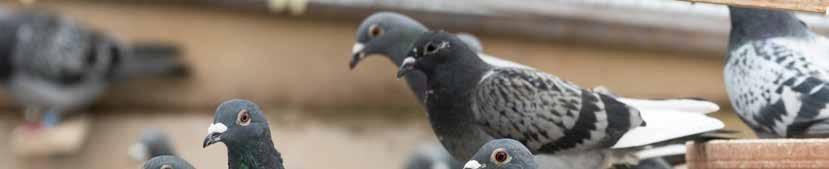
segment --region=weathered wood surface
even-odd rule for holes
[[[781,10],[786,10],[818,13],[822,14],[829,15],[829,1],[823,0],[680,0],[683,1],[687,1],[692,2],[721,4],[726,5],[732,5],[748,7],[761,8]]]
[[[706,143],[699,144],[689,143],[687,147],[687,152],[686,157],[689,169],[794,169],[806,169],[829,168],[829,139],[766,139],[762,140],[743,140],[713,141]]]

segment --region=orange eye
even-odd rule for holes
[[[377,37],[383,34],[383,30],[379,26],[375,24],[376,25],[371,25],[369,28],[369,34],[372,38]]]
[[[238,113],[237,122],[239,124],[243,126],[246,126],[250,124],[251,118],[247,110],[245,108]]]

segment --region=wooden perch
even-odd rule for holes
[[[688,143],[686,157],[689,169],[729,169],[752,168],[775,169],[816,168],[829,168],[829,139],[765,139],[763,140],[731,140],[713,141],[705,143]]]
[[[731,5],[747,7],[761,8],[783,10],[787,10],[809,12],[821,13],[829,16],[829,1],[823,0],[681,0],[683,1],[720,4],[727,5]]]

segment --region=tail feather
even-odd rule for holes
[[[705,114],[718,111],[720,107],[715,103],[703,100],[689,99],[677,99],[655,100],[624,98],[619,97],[618,100],[624,103],[642,111],[643,109],[648,110],[653,110],[657,111],[661,110],[682,111],[680,112],[698,113]]]
[[[132,45],[127,54],[122,58],[119,66],[115,72],[115,79],[125,79],[151,77],[170,77],[175,78],[188,76],[190,73],[189,67],[180,59],[181,52],[178,46],[172,44],[158,43],[142,43],[138,44]]]
[[[648,125],[635,128],[629,131],[619,139],[613,148],[624,148],[639,147],[686,137],[690,137],[705,133],[719,130],[724,127],[724,123],[718,119],[698,113],[691,113],[673,110],[664,110],[640,109],[640,114]]]

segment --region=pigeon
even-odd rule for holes
[[[829,41],[824,37],[810,31],[807,25],[790,12],[772,10],[736,7],[729,7],[732,28],[731,28],[724,68],[724,80],[728,96],[736,112],[747,125],[754,130],[759,138],[825,137],[829,136],[829,110],[826,105],[829,101],[829,55]]]
[[[82,108],[92,103],[111,83],[141,77],[168,76],[178,77],[186,74],[187,67],[178,59],[173,46],[156,45],[144,46],[128,46],[106,33],[86,26],[79,22],[43,9],[21,9],[14,12],[0,11],[0,54],[0,82],[16,102],[26,108],[26,116],[29,121],[41,120],[44,126],[55,126],[67,112]]]
[[[175,156],[167,155],[161,155],[163,156],[158,156],[151,159],[145,162],[143,168],[146,169],[196,169],[190,163],[185,160]]]
[[[462,163],[454,159],[441,145],[437,144],[423,144],[416,147],[415,151],[410,155],[408,160],[405,166],[405,169],[457,169],[462,167]]]
[[[284,169],[282,156],[275,148],[271,136],[268,121],[258,105],[250,101],[238,99],[233,99],[222,103],[217,109],[214,115],[214,121],[208,129],[208,133],[203,143],[204,148],[216,143],[221,142],[226,145],[228,153],[228,164],[230,169]]]
[[[129,152],[130,157],[138,161],[145,161],[154,157],[168,155],[173,156],[177,156],[174,147],[169,138],[161,129],[153,128],[149,129],[145,129],[139,141],[130,147]]]
[[[497,140],[492,140],[483,145],[472,157],[468,162],[464,164],[463,169],[535,169],[539,168],[531,152],[522,143],[512,139],[495,139]]]
[[[407,16],[398,13],[390,12],[378,12],[366,18],[360,25],[356,34],[356,42],[353,47],[352,52],[352,58],[349,65],[352,70],[364,59],[368,56],[375,54],[383,55],[390,59],[394,65],[400,66],[408,51],[409,47],[414,41],[417,36],[427,31],[427,27],[415,20]],[[495,64],[500,65],[522,67],[528,67],[523,65],[501,59],[481,53],[484,50],[478,38],[470,34],[461,33],[456,35],[461,38],[479,53],[482,58]],[[425,77],[419,72],[413,72],[405,76],[408,85],[415,95],[420,103],[423,103],[425,88]]]
[[[533,153],[575,157],[580,156],[583,162],[568,161],[584,165],[576,168],[604,168],[613,163],[635,164],[632,154],[644,147],[662,142],[718,130],[724,127],[723,122],[700,113],[691,113],[673,110],[658,110],[653,108],[637,109],[618,100],[613,96],[590,91],[552,75],[534,69],[496,66],[487,63],[455,36],[444,31],[430,31],[419,36],[399,68],[397,78],[417,70],[427,77],[426,105],[428,116],[432,127],[439,140],[456,159],[469,159],[478,148],[489,140],[504,138],[514,139],[522,143]]]

